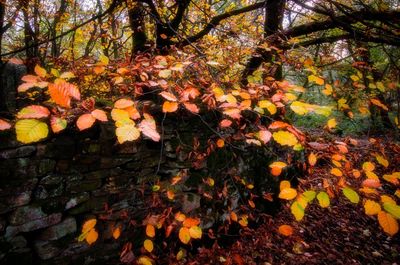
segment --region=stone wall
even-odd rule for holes
[[[138,185],[143,179],[150,180],[154,177],[160,163],[159,175],[170,176],[179,170],[190,166],[185,157],[177,157],[175,153],[176,139],[174,132],[177,128],[173,125],[165,128],[164,153],[160,161],[160,144],[144,139],[136,143],[117,144],[113,124],[98,125],[86,132],[68,131],[38,144],[23,145],[15,141],[12,134],[0,134],[0,264],[109,264],[111,259],[117,257],[122,245],[111,237],[111,233],[105,228],[94,246],[89,246],[84,242],[78,242],[77,239],[83,222],[90,217],[100,218],[107,215],[107,221],[116,223],[121,221],[121,215],[125,213],[132,214],[143,206],[139,196]],[[112,214],[107,210],[112,208]]]

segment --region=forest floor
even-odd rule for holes
[[[384,233],[377,220],[376,216],[369,216],[364,213],[363,200],[368,196],[363,196],[358,204],[351,203],[341,194],[336,191],[336,197],[331,199],[331,205],[327,208],[322,208],[315,202],[308,205],[304,218],[300,222],[296,221],[290,211],[290,204],[283,204],[283,210],[273,217],[265,216],[263,224],[253,229],[249,228],[242,232],[238,240],[229,246],[221,247],[216,244],[210,249],[200,249],[198,254],[190,258],[185,264],[317,264],[400,264],[400,236],[398,232],[393,238]],[[374,153],[383,153],[390,162],[388,167],[377,166],[375,173],[380,176],[389,172],[400,171],[400,147],[389,140],[377,140],[361,139],[357,140],[346,138],[337,140],[348,143],[347,148],[346,159],[351,163],[352,167],[360,169],[365,161],[372,160]],[[325,150],[319,150],[318,154],[322,157],[306,177],[299,182],[305,188],[322,186],[322,179],[327,178],[332,180],[329,172],[331,168],[328,158],[334,153],[335,140],[330,141],[332,142],[317,146],[318,149],[324,146]],[[293,227],[293,234],[287,237],[278,233],[278,227],[284,223]],[[361,183],[366,177],[345,179],[347,183],[356,190],[361,187]],[[387,184],[378,189],[382,193],[393,194],[395,190],[391,189]],[[379,201],[379,196],[374,198]]]

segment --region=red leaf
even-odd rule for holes
[[[47,117],[50,115],[50,111],[45,107],[37,105],[31,105],[24,108],[20,111],[18,112],[17,117],[19,119],[31,119],[29,118],[38,119]]]
[[[227,119],[225,119],[221,121],[220,124],[221,127],[230,127],[232,123],[233,122]]]
[[[4,120],[0,119],[0,131],[7,130],[11,128],[11,124]]]

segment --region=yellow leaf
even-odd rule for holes
[[[335,128],[337,125],[336,119],[334,118],[330,119],[329,119],[327,123],[328,128],[331,129]]]
[[[109,59],[108,57],[104,55],[100,55],[99,59],[102,65],[104,65],[104,66],[109,64]]]
[[[279,198],[287,200],[291,200],[295,198],[297,195],[297,191],[295,189],[291,188],[286,188],[282,190],[281,190],[279,194]]]
[[[296,136],[289,132],[285,131],[279,131],[273,133],[273,139],[278,143],[281,145],[293,146],[297,144],[298,142]]]
[[[297,114],[300,115],[304,115],[308,113],[309,112],[305,103],[298,101],[294,101],[290,106],[291,110]]]
[[[132,141],[137,140],[140,136],[140,132],[135,126],[131,124],[127,124],[117,128],[116,131],[116,135],[119,143],[121,144],[128,141]]]
[[[298,221],[302,220],[304,216],[305,206],[298,201],[294,201],[292,205],[291,206],[291,212],[294,216],[297,221]]]
[[[350,202],[357,204],[358,203],[360,199],[358,194],[355,191],[348,187],[346,187],[342,189],[342,191],[346,198],[347,198],[351,201]]]
[[[326,208],[329,207],[330,203],[330,201],[329,197],[327,193],[322,191],[323,192],[319,192],[317,196],[317,201],[318,199],[319,204],[322,208]]]
[[[337,168],[332,168],[330,172],[331,172],[332,175],[339,177],[343,176],[343,174],[341,170]]]
[[[129,114],[126,110],[118,109],[113,108],[111,112],[111,116],[114,121],[128,120],[130,119]]]
[[[39,141],[47,137],[48,135],[48,128],[47,124],[38,120],[34,119],[22,119],[24,120],[19,120],[15,125],[16,134],[17,136],[17,140],[23,143],[31,143]]]
[[[381,202],[384,203],[390,203],[396,205],[396,202],[390,197],[386,195],[381,195]]]
[[[370,171],[366,171],[365,174],[367,177],[367,178],[372,179],[380,180],[379,179],[379,178],[374,172]]]
[[[312,190],[307,190],[309,191],[305,191],[302,195],[303,198],[304,196],[304,200],[305,198],[307,202],[311,202],[316,196],[316,192]]]
[[[308,161],[311,166],[314,166],[315,165],[317,161],[317,157],[314,153],[310,153],[310,155],[308,157]]]
[[[153,260],[146,256],[142,256],[138,258],[137,263],[139,265],[153,265],[154,263],[154,261]]]
[[[146,239],[143,244],[144,247],[146,251],[151,252],[153,251],[154,247],[153,242],[151,240],[147,239]]]
[[[284,190],[282,189],[290,188],[291,186],[290,182],[286,180],[282,181],[280,183],[280,191]]]
[[[380,211],[378,214],[378,220],[380,225],[386,233],[392,236],[394,235],[398,232],[399,228],[396,218],[395,220],[390,214],[383,211]]]
[[[36,65],[34,69],[34,70],[36,74],[37,75],[42,78],[46,77],[47,73],[47,71],[43,68],[38,65]]]
[[[172,71],[168,69],[163,70],[159,71],[158,77],[159,76],[161,78],[169,78],[171,75]]]
[[[314,75],[310,75],[309,77],[308,75],[308,80],[309,82],[313,82],[317,84],[318,85],[323,85],[324,83],[324,79],[323,79],[320,77]]]
[[[189,228],[189,233],[191,238],[196,239],[200,239],[202,236],[202,231],[200,227],[198,226],[193,226]]]
[[[381,166],[388,167],[389,165],[389,161],[384,158],[384,157],[380,155],[376,155],[375,157],[379,164],[383,165]]]
[[[368,215],[376,215],[381,211],[381,207],[380,204],[372,200],[367,199],[364,205],[365,213]]]
[[[97,241],[98,235],[97,231],[94,228],[90,230],[87,235],[85,239],[86,239],[86,240],[89,245],[90,245]]]
[[[176,256],[177,261],[179,261],[183,259],[186,255],[186,253],[184,249],[180,249],[176,255]]]
[[[383,203],[383,208],[394,217],[397,219],[400,219],[400,206],[399,206],[395,204],[386,202],[387,203]]]
[[[180,227],[179,234],[179,238],[182,243],[187,244],[188,244],[191,238],[189,230],[187,227],[182,227],[181,229]]]
[[[333,89],[331,85],[329,84],[325,84],[325,89],[321,91],[324,93],[324,94],[328,96],[332,94],[333,93]]]
[[[262,100],[258,102],[258,105],[259,107],[264,109],[265,108],[269,111],[271,115],[273,115],[277,112],[277,108],[276,105],[271,102],[267,100]]]

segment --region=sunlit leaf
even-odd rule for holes
[[[150,258],[146,256],[142,256],[138,258],[137,263],[139,265],[154,265],[154,261]]]
[[[381,211],[381,207],[380,204],[374,201],[367,199],[364,205],[365,213],[368,215],[376,215]]]
[[[281,145],[293,146],[297,144],[298,142],[296,136],[289,132],[285,131],[279,131],[273,133],[273,139],[278,143]]]
[[[308,77],[308,81],[311,82],[313,82],[317,84],[318,85],[324,85],[324,79],[323,79],[320,77],[313,75],[309,75]]]
[[[103,122],[107,122],[108,120],[106,113],[102,110],[98,109],[96,109],[92,111],[91,114],[94,118],[98,120]]]
[[[343,174],[341,170],[337,168],[332,168],[330,172],[331,172],[332,175],[339,177],[343,176]]]
[[[153,251],[154,247],[153,242],[151,240],[147,239],[146,239],[143,244],[143,246],[145,249],[147,251],[151,253]]]
[[[146,235],[149,237],[153,238],[155,235],[155,227],[151,224],[147,224],[146,227]]]
[[[47,124],[38,120],[34,119],[24,119],[16,122],[15,127],[17,138],[17,140],[23,143],[31,143],[39,141],[47,137],[48,135],[48,128]]]
[[[187,244],[188,244],[191,238],[189,230],[189,228],[185,227],[181,227],[179,231],[179,238],[182,243]]]
[[[297,191],[295,189],[291,188],[286,188],[282,190],[281,190],[279,194],[279,198],[287,200],[291,200],[295,198],[297,195]]]
[[[316,196],[316,192],[311,190],[309,190],[304,192],[303,191],[302,197],[303,195],[305,199],[309,202],[313,201],[314,200]]]
[[[119,109],[124,109],[134,105],[134,102],[132,100],[123,98],[118,100],[114,103],[114,108]]]
[[[286,180],[282,181],[280,183],[280,191],[284,190],[282,189],[290,188],[291,186],[290,182]]]
[[[346,198],[350,200],[350,202],[357,204],[358,203],[360,199],[358,194],[352,189],[348,187],[346,187],[342,189],[342,191]]]
[[[121,144],[128,141],[133,141],[137,140],[140,136],[140,131],[132,124],[128,124],[117,128],[116,131],[116,135],[119,143],[121,143]]]
[[[53,116],[50,119],[50,123],[52,131],[55,133],[61,132],[63,130],[67,127],[67,120],[64,119],[59,117]]]
[[[90,245],[97,241],[98,237],[98,233],[94,228],[90,230],[86,236],[86,238],[85,238],[88,244]]]
[[[299,221],[303,219],[305,211],[305,205],[301,203],[298,201],[294,201],[290,208],[292,213],[297,221]]]
[[[158,93],[164,98],[169,101],[171,101],[176,102],[177,100],[176,96],[169,92],[165,91]]]
[[[77,126],[80,131],[90,128],[91,128],[96,120],[91,114],[82,114],[78,119],[76,123]]]
[[[364,162],[362,166],[363,170],[366,171],[373,171],[375,169],[375,165],[371,162]]]
[[[392,217],[392,215],[383,211],[380,211],[378,214],[378,220],[380,225],[386,233],[392,236],[396,234],[398,232],[399,228],[397,221],[397,220]]]
[[[323,208],[325,208],[329,207],[330,203],[330,200],[328,194],[325,192],[322,191],[318,193],[317,198],[318,201],[320,206]]]
[[[165,101],[163,104],[163,105],[162,109],[164,113],[168,113],[175,112],[178,108],[178,104],[177,102],[173,102]]]
[[[327,123],[327,127],[330,129],[332,129],[336,127],[337,125],[336,119],[334,118],[330,119],[329,119]]]
[[[313,166],[315,165],[317,161],[317,157],[314,153],[310,153],[308,157],[308,161],[309,165]]]
[[[193,226],[189,228],[189,233],[191,238],[196,239],[201,239],[202,235],[202,231],[200,227],[196,225],[197,226]]]
[[[112,235],[114,239],[118,239],[120,237],[121,233],[121,229],[122,228],[118,227],[113,230],[113,234]]]
[[[20,110],[17,114],[17,118],[20,119],[36,119],[45,118],[49,116],[50,115],[50,111],[45,107],[37,105],[30,105]]]
[[[389,165],[389,161],[384,158],[384,157],[380,155],[376,155],[375,157],[379,164],[383,165],[381,166],[388,167]]]
[[[45,69],[38,65],[36,65],[34,69],[35,72],[38,76],[42,78],[46,77],[47,73],[47,71]]]
[[[399,206],[395,204],[386,202],[387,203],[383,203],[383,208],[394,217],[397,219],[400,219],[400,206]]]

